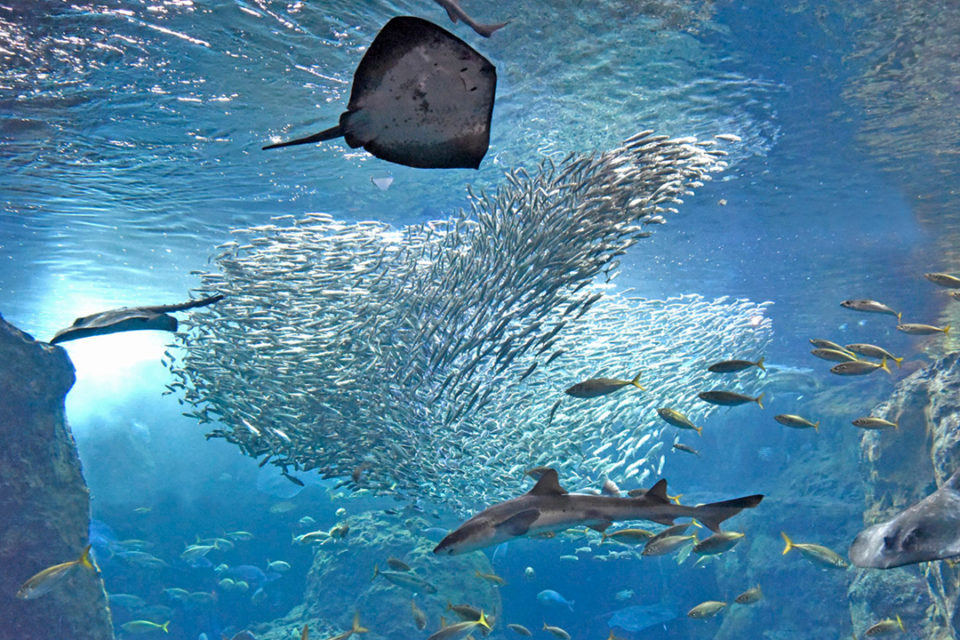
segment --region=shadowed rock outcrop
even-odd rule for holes
[[[960,466],[960,353],[953,353],[901,381],[889,399],[875,408],[871,415],[898,422],[899,429],[864,433],[861,442],[861,465],[865,483],[864,525],[870,525],[887,520],[931,493]],[[951,639],[958,638],[958,626],[955,617],[960,594],[960,568],[951,567],[945,560],[887,570],[860,570],[848,593],[855,629],[861,631],[877,620],[899,614],[912,637]]]
[[[73,438],[64,418],[64,398],[75,381],[73,367],[64,350],[40,343],[0,318],[0,515],[0,598],[3,614],[0,623],[0,640],[48,640],[55,637],[76,640],[110,640],[114,636],[100,573],[79,568],[47,594],[32,600],[20,600],[14,596],[23,582],[46,567],[78,558],[87,541],[89,522],[89,497]]]

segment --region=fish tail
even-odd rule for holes
[[[162,624],[160,628],[166,633],[169,633],[168,626],[170,623],[170,621],[166,621],[166,622]]]
[[[361,626],[359,620],[359,612],[355,612],[355,615],[353,621],[352,630],[353,634],[366,633],[369,631],[367,628]]]
[[[603,544],[609,536],[605,532],[601,532],[601,539],[600,544]]]
[[[765,357],[761,357],[756,364],[757,367],[764,371],[766,371],[764,364]]]
[[[899,424],[898,422],[894,422],[893,425],[895,430],[898,430],[899,428]]]
[[[508,22],[493,24],[476,24],[473,29],[479,34],[485,37],[489,37],[496,31],[509,24],[509,20]]]
[[[902,312],[899,312],[895,314],[897,315],[896,316],[899,324],[900,323],[902,322]]]
[[[745,508],[753,508],[761,502],[764,496],[760,494],[756,494],[735,499],[701,505],[693,508],[694,514],[700,522],[714,532],[719,532],[721,522],[737,514]]]
[[[903,360],[904,360],[904,357],[900,357],[898,358],[894,357],[893,359],[896,364],[897,368],[900,368]]]
[[[905,629],[901,619],[899,615],[896,615],[896,620],[898,625],[901,630],[901,631],[905,631]]]
[[[762,403],[762,400],[765,394],[761,393],[755,400],[755,401],[762,410],[764,407]]]
[[[338,125],[320,132],[306,137],[284,142],[267,145],[261,148],[263,150],[319,142],[333,139],[344,136],[344,132],[340,125]]]
[[[373,574],[371,581],[372,581],[379,575],[379,571],[378,566],[379,565],[375,564]]]
[[[645,390],[639,383],[639,381],[641,373],[637,372],[639,373],[631,380],[630,384],[636,387],[642,391],[646,391]]]
[[[950,325],[946,325],[943,330],[944,335],[948,335],[949,333],[950,327],[951,329]]]
[[[568,607],[571,612],[574,612],[574,607],[575,601],[572,600],[567,602]]]
[[[818,433],[820,422],[820,421],[816,421],[818,422],[813,423],[813,427]]]
[[[481,610],[479,619],[477,620],[478,625],[485,627],[488,631],[491,630],[491,627],[485,616],[484,612]]]
[[[78,563],[82,566],[92,570],[96,569],[91,560],[90,551],[91,553],[91,546],[89,543],[85,548],[79,559]]]
[[[884,356],[879,367],[890,375],[892,375],[892,373],[887,364],[887,358]]]
[[[698,435],[702,436],[702,433],[703,427],[701,427],[693,426],[694,430],[698,433]]]
[[[785,547],[781,555],[785,555],[794,547],[793,543],[786,533],[782,531],[781,534],[785,541]]]

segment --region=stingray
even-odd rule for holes
[[[357,68],[347,109],[340,117],[338,125],[306,137],[262,147],[266,149],[325,141],[343,136],[350,148],[362,147],[378,158],[403,165],[420,168],[478,168],[488,148],[496,85],[496,69],[489,61],[460,39],[435,24],[419,18],[402,16],[391,19],[379,32]]]
[[[168,313],[211,305],[221,300],[225,297],[219,294],[207,298],[171,305],[136,307],[115,309],[77,318],[71,326],[61,330],[50,340],[50,345],[87,337],[128,331],[149,330],[176,331],[179,321]]]

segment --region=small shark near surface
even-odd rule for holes
[[[508,24],[508,22],[493,24],[480,24],[473,20],[460,6],[457,0],[435,0],[435,2],[445,9],[450,19],[453,23],[457,23],[459,19],[469,26],[478,34],[485,37],[490,37],[494,32]]]
[[[574,526],[586,526],[602,532],[615,521],[636,520],[649,520],[671,526],[677,517],[695,518],[713,531],[719,531],[720,523],[747,508],[753,508],[763,499],[763,495],[755,495],[697,506],[678,505],[669,500],[666,493],[667,481],[662,479],[642,495],[635,497],[621,497],[567,493],[559,483],[556,469],[546,469],[530,492],[518,497],[492,506],[471,518],[444,538],[434,550],[435,554],[454,555],[473,551],[518,537],[562,530]]]
[[[887,569],[920,562],[937,560],[960,556],[960,471],[957,471],[936,491],[888,521],[870,526],[857,535],[849,550],[850,561],[858,567]]]

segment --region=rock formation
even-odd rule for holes
[[[861,442],[861,465],[865,482],[864,525],[886,520],[929,494],[955,471],[960,463],[960,353],[953,353],[901,381],[889,399],[875,408],[871,415],[898,422],[899,429],[864,433]],[[954,618],[960,594],[960,571],[943,561],[886,570],[860,570],[848,593],[854,627],[860,632],[877,620],[899,614],[911,637],[956,639],[959,631]]]
[[[32,601],[14,598],[22,583],[45,567],[77,558],[87,542],[90,510],[89,493],[83,478],[75,444],[64,415],[64,398],[75,381],[73,366],[63,349],[40,343],[0,318],[0,515],[0,596],[4,603],[0,620],[0,640],[48,640],[55,637],[76,640],[108,640],[114,637],[100,573],[78,569],[48,593]]]
[[[391,518],[387,523],[379,514],[367,513],[349,518],[350,530],[346,537],[317,546],[313,565],[308,575],[304,604],[295,608],[283,618],[254,629],[261,640],[286,640],[306,623],[310,628],[310,637],[324,638],[349,630],[355,612],[359,613],[361,625],[371,630],[361,638],[399,640],[426,636],[440,628],[440,617],[444,616],[448,624],[461,621],[455,613],[447,609],[447,603],[468,604],[482,609],[495,626],[491,637],[504,636],[501,599],[497,588],[475,573],[494,573],[486,555],[479,553],[450,557],[433,556],[432,550],[436,543],[420,535],[430,524],[417,518],[402,525]],[[411,566],[413,574],[434,586],[437,593],[420,593],[394,584],[381,577],[373,578],[375,564],[381,570],[391,570],[386,564],[387,557],[399,558]],[[415,627],[410,600],[427,615],[427,626],[422,632]]]

